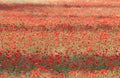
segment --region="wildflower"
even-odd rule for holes
[[[57,78],[54,76],[50,77],[53,78]]]
[[[65,76],[64,73],[61,73],[59,74],[60,78],[63,78]]]
[[[101,71],[100,69],[100,73],[104,75],[106,75],[106,70],[102,69]]]

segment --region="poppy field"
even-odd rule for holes
[[[120,1],[116,0],[113,1],[109,0],[104,1],[104,0],[99,1],[95,0],[87,0],[83,1],[75,0],[74,2],[70,1],[70,2],[61,0],[64,2],[50,2],[46,4],[35,4],[27,3],[23,4],[19,3],[0,3],[0,78],[120,78]]]

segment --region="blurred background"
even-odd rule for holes
[[[35,4],[72,4],[76,5],[83,4],[81,5],[88,4],[92,4],[93,6],[93,4],[97,5],[101,4],[104,5],[108,4],[106,5],[120,5],[120,0],[0,0],[0,4],[5,3],[5,4],[10,3],[19,3],[24,4],[28,3],[32,4],[30,3]]]
[[[46,3],[51,2],[60,1],[58,0],[0,0],[0,2],[1,2],[5,3],[3,2],[16,3]],[[71,0],[66,0],[68,1],[69,1]],[[60,0],[61,1],[63,0]],[[64,0],[64,1],[65,1],[65,0]]]

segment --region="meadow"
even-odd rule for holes
[[[0,78],[120,78],[120,9],[119,2],[116,1],[106,0],[106,2],[95,2],[91,0],[91,2],[81,2],[75,3],[70,2],[70,3],[66,2],[50,4],[26,4],[28,3],[22,4],[14,3],[10,4],[8,3],[4,3],[0,4]]]

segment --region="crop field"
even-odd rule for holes
[[[96,0],[77,0],[71,1],[73,0],[66,1],[62,0],[59,3],[58,0],[50,0],[50,2],[45,2],[41,3],[42,0],[38,3],[28,3],[24,2],[20,3],[12,2],[10,3],[5,0],[6,2],[0,0],[0,57],[0,78],[120,78],[120,0],[100,0],[102,1]]]

